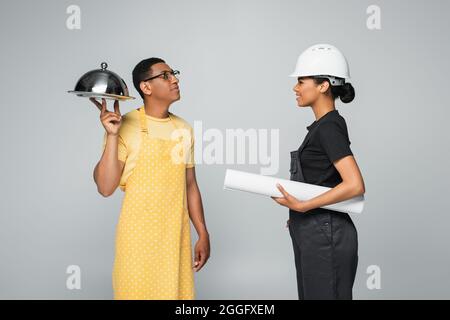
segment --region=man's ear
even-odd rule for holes
[[[140,88],[142,92],[146,95],[151,95],[152,91],[151,89],[151,85],[147,82],[141,81],[140,84]]]

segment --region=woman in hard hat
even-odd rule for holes
[[[365,188],[363,179],[350,147],[350,142],[345,120],[335,108],[335,99],[339,98],[344,103],[352,102],[355,94],[353,86],[344,80],[350,78],[348,64],[343,54],[334,45],[320,44],[308,48],[299,56],[295,71],[291,76],[296,77],[298,81],[293,89],[296,94],[298,107],[311,107],[316,120],[307,127],[308,132],[298,150],[292,151],[290,167],[291,180],[329,187],[329,191],[307,201],[300,201],[285,191],[281,185],[277,185],[283,196],[272,198],[278,203],[289,208],[288,226],[293,245],[297,277],[298,299],[352,299],[352,289],[356,273],[358,260],[358,244],[356,228],[348,214],[322,208],[321,207],[346,200],[364,194]]]

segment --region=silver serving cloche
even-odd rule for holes
[[[136,99],[130,96],[129,95],[128,89],[123,79],[118,75],[112,71],[106,70],[108,66],[106,62],[101,62],[101,69],[92,70],[84,74],[78,81],[73,91],[67,91],[71,93],[78,95],[76,96],[87,97],[104,98],[114,100],[119,100]]]

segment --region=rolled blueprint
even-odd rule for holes
[[[276,186],[277,182],[289,193],[296,198],[302,201],[308,200],[317,196],[331,189],[332,188],[316,185],[283,179],[234,170],[227,169],[224,184],[224,189],[243,191],[269,196],[279,197],[283,196]],[[358,196],[347,200],[333,204],[324,206],[322,208],[348,213],[360,213],[363,211],[364,203],[364,196]]]

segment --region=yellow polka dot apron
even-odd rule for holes
[[[126,183],[124,198],[118,224],[116,228],[115,257],[112,277],[113,281],[114,299],[194,299],[194,277],[193,273],[189,215],[187,210],[185,165],[184,161],[174,161],[172,153],[178,150],[181,158],[185,150],[179,148],[180,141],[160,139],[149,136],[145,108],[139,108],[141,133],[142,137],[137,163]],[[169,113],[170,121],[177,127]]]

